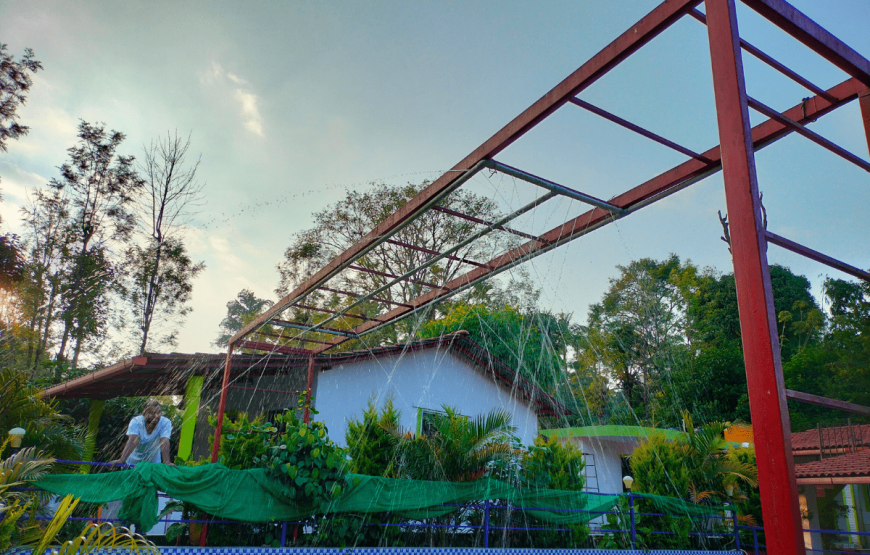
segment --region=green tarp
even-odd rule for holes
[[[281,493],[287,486],[268,475],[265,469],[231,470],[218,463],[193,467],[174,467],[152,463],[140,463],[135,469],[98,474],[49,475],[31,484],[58,495],[70,494],[85,502],[100,503],[123,500],[120,518],[134,523],[145,531],[156,524],[158,512],[157,491],[164,492],[172,498],[190,503],[214,517],[250,522],[291,521],[312,516],[315,512],[311,507],[301,506]],[[471,482],[445,482],[393,479],[349,474],[342,495],[329,507],[328,513],[378,513],[391,512],[409,518],[425,518],[443,515],[457,510],[443,504],[459,504],[473,501],[498,500],[519,508],[539,508],[552,510],[526,512],[528,517],[556,524],[581,524],[601,515],[570,510],[609,511],[617,504],[618,496],[543,489],[523,491],[503,482],[487,478]],[[699,506],[676,499],[645,496],[664,512],[672,514],[716,514],[722,507]]]

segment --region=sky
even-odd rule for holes
[[[66,160],[66,150],[75,144],[78,121],[100,122],[127,135],[120,152],[141,157],[143,146],[168,131],[191,136],[191,151],[202,155],[199,173],[207,200],[188,228],[186,239],[192,257],[207,264],[194,286],[191,313],[180,332],[178,352],[211,352],[227,304],[245,287],[274,300],[278,265],[294,234],[313,225],[312,215],[342,198],[348,190],[364,191],[374,182],[413,183],[436,179],[658,4],[648,0],[513,2],[509,1],[209,2],[4,1],[0,3],[0,40],[18,55],[29,46],[43,64],[19,118],[32,132],[0,154],[3,232],[21,232],[19,209],[29,189],[45,186]],[[585,321],[588,306],[600,299],[620,265],[642,257],[661,259],[673,253],[700,266],[732,271],[717,212],[726,209],[720,174],[524,265],[542,291],[541,305]],[[756,154],[758,179],[772,231],[862,268],[870,268],[869,174],[795,134]],[[700,153],[718,143],[705,27],[686,17],[581,94],[581,98]],[[572,106],[565,106],[496,159],[601,198],[612,197],[684,161],[684,157]],[[741,36],[824,89],[845,80],[847,76],[743,6],[738,9]],[[794,5],[866,57],[870,57],[870,3],[866,0],[793,0]],[[775,108],[785,110],[811,94],[744,53],[748,94]],[[812,129],[867,160],[869,152],[856,102],[812,124]],[[817,295],[825,276],[847,276],[772,246],[768,258],[810,278]],[[528,231],[543,231],[580,212],[577,205],[564,201],[522,223]],[[531,187],[504,180],[493,194],[503,209],[519,207]],[[488,183],[471,184],[484,192]]]

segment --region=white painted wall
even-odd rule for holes
[[[608,437],[604,438],[596,437],[577,437],[566,439],[573,443],[583,452],[594,456],[595,471],[597,475],[599,492],[609,494],[618,494],[623,492],[621,461],[622,455],[631,455],[634,449],[640,443],[637,438]]]
[[[380,408],[390,395],[395,407],[401,411],[401,425],[405,430],[416,431],[418,408],[441,410],[444,404],[454,407],[462,414],[473,417],[496,408],[502,408],[512,414],[518,436],[524,444],[530,445],[538,434],[537,416],[525,400],[497,383],[494,377],[483,372],[443,349],[432,348],[388,357],[345,364],[319,372],[315,396],[315,406],[319,413],[316,417],[327,425],[330,437],[339,445],[344,445],[348,419],[361,419],[370,399],[374,399]]]

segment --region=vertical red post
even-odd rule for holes
[[[310,408],[313,392],[314,368],[314,355],[309,355],[307,378],[306,397],[303,418],[303,423],[308,423],[310,420]]]
[[[734,268],[759,479],[759,485],[768,552],[773,555],[805,555],[790,436],[790,429],[769,270],[766,256],[767,246],[762,223],[735,7],[733,0],[706,0],[706,9],[717,115]]]
[[[233,345],[231,342],[228,347],[221,389],[217,416],[215,433],[211,458],[212,463],[217,462],[218,458],[220,444],[228,390],[231,368],[231,359],[233,351]]]
[[[868,146],[868,150],[870,150],[870,88],[866,88],[859,93],[859,103]]]

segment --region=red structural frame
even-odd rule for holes
[[[703,0],[666,0],[658,6],[396,212],[231,338],[227,355],[212,458],[217,458],[234,348],[309,355],[307,399],[311,397],[315,355],[400,320],[492,276],[630,214],[687,187],[716,172],[723,170],[734,269],[758,469],[768,553],[779,555],[805,554],[792,455],[787,398],[866,414],[869,408],[784,389],[767,256],[768,244],[775,244],[867,281],[869,273],[764,230],[753,153],[794,131],[869,172],[870,163],[808,130],[805,125],[857,98],[870,147],[870,62],[783,0],[741,0],[748,6],[850,76],[847,80],[825,91],[740,38],[734,0],[705,0],[706,15],[696,9]],[[577,95],[686,14],[707,25],[720,144],[703,152],[693,151],[579,99]],[[587,110],[690,157],[687,161],[613,198],[607,202],[497,162],[495,156],[564,105]],[[485,262],[459,257],[456,248],[441,253],[392,239],[402,227],[430,209],[468,221],[471,217],[445,209],[438,204],[478,172],[488,168],[548,190],[536,203],[561,195],[592,205],[592,209],[536,237],[507,227],[508,218],[495,222],[474,221],[484,229],[479,233],[509,232],[528,241]],[[354,272],[373,272],[355,262],[372,249],[385,243],[433,255],[426,264],[403,276],[382,275],[392,280],[387,286],[410,283],[428,289],[406,303],[383,298],[383,288],[364,295],[344,290],[329,280]],[[742,60],[743,49],[804,87],[814,94],[781,114],[746,96]],[[328,310],[315,306],[317,312],[328,314],[320,323],[304,324],[280,319],[287,309],[312,309],[311,295],[320,292],[342,295],[348,302],[346,309]],[[429,264],[442,257],[466,264],[466,272],[438,285],[420,280]],[[384,308],[376,317],[348,312],[364,301],[378,303]],[[750,107],[770,118],[753,128],[749,122]],[[275,334],[263,326],[283,326],[282,334]],[[247,339],[258,334],[266,342]],[[535,202],[514,214],[534,208]],[[338,321],[345,327],[325,326]]]

